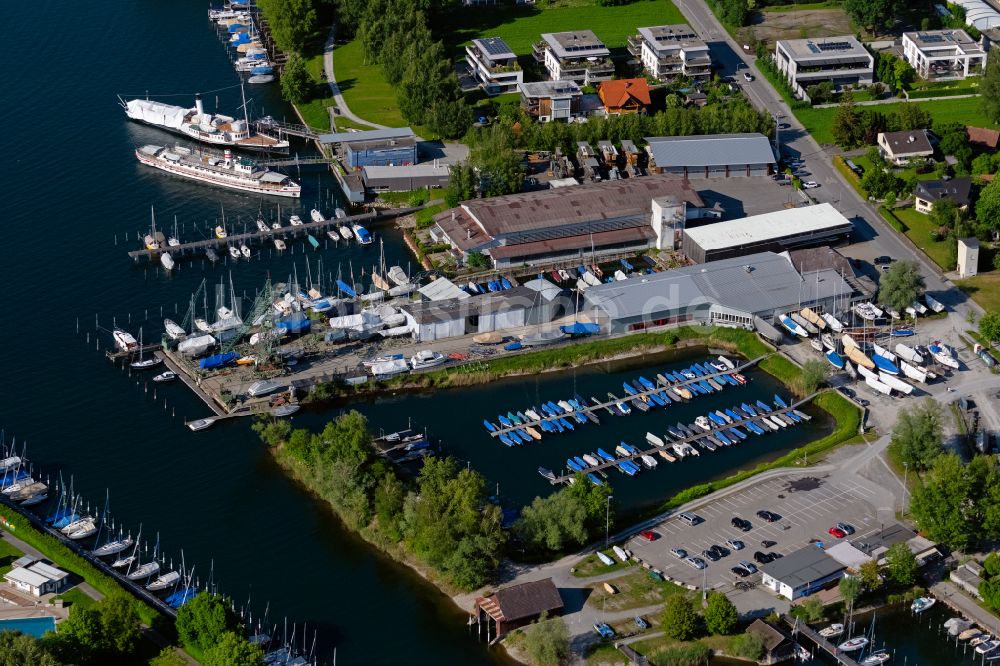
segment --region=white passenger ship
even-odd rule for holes
[[[135,152],[139,162],[180,176],[224,187],[262,194],[296,198],[301,197],[301,186],[285,175],[257,165],[253,160],[246,158],[234,158],[228,148],[222,155],[206,150],[194,150],[179,146],[170,147],[148,144],[138,148]]]

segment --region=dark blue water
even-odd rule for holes
[[[364,271],[378,260],[375,249],[325,247],[315,252],[294,244],[283,257],[261,248],[252,260],[218,265],[183,261],[173,276],[125,256],[148,227],[152,205],[161,228],[177,225],[185,240],[197,239],[223,215],[238,231],[262,209],[273,216],[279,203],[182,181],[135,163],[135,144],[175,140],[152,129],[127,122],[115,96],[154,94],[187,106],[197,90],[205,93],[206,107],[233,114],[241,102],[235,75],[199,1],[108,3],[42,2],[9,4],[4,16],[6,53],[11,54],[2,106],[6,168],[0,265],[5,281],[2,322],[0,424],[49,472],[62,471],[83,495],[97,501],[108,491],[115,518],[152,539],[159,532],[165,552],[178,562],[182,553],[204,581],[213,563],[215,583],[242,604],[249,599],[258,617],[268,603],[271,624],[287,616],[302,641],[304,623],[328,661],[335,646],[341,663],[493,664],[498,658],[468,636],[461,611],[407,569],[385,559],[339,528],[327,509],[278,471],[245,422],[227,424],[196,436],[183,427],[183,420],[206,415],[205,407],[180,385],[155,388],[104,360],[112,321],[159,334],[150,322],[184,309],[190,295],[205,278],[211,286],[232,276],[236,294],[251,297],[267,276],[280,281],[296,270],[300,279]],[[639,445],[646,430],[663,430],[665,416],[635,416],[541,444],[510,452],[486,436],[480,420],[538,400],[619,390],[622,370],[617,366],[592,373],[562,374],[507,382],[440,395],[397,397],[359,405],[376,426],[391,430],[404,427],[409,416],[445,449],[481,469],[512,505],[551,489],[534,471],[539,464],[556,469],[568,455],[614,445],[621,438]],[[628,480],[612,477],[622,505],[647,506],[691,483],[725,474],[806,440],[808,429],[760,438],[746,446]],[[338,201],[335,182],[320,171],[292,172],[304,184],[301,215],[318,202],[328,214]],[[291,119],[291,113],[271,88],[248,88],[253,111]],[[389,263],[407,263],[400,239],[388,229],[377,229]],[[339,410],[301,415],[296,424],[318,426]],[[743,393],[774,393],[768,378],[759,376]],[[716,408],[744,399],[733,390],[703,405]]]

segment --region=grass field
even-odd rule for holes
[[[441,37],[455,57],[462,51],[460,47],[475,38],[489,36],[501,36],[517,55],[530,55],[532,44],[538,42],[542,33],[590,29],[611,49],[624,48],[628,36],[636,34],[638,27],[682,23],[687,21],[670,0],[637,0],[620,6],[599,7],[592,2],[585,3],[571,2],[560,6],[541,8],[537,6],[499,7],[482,10],[464,10],[449,14],[442,20],[448,24],[436,27],[435,34]]]
[[[376,123],[392,127],[402,127],[407,125],[397,106],[395,90],[385,81],[380,67],[376,64],[364,65],[360,40],[355,40],[336,47],[333,54],[335,75],[342,94],[350,110],[361,118]]]
[[[592,590],[586,602],[589,606],[614,612],[655,605],[663,602],[667,597],[687,591],[678,585],[670,582],[653,580],[645,569],[640,570],[606,581],[618,590],[617,594],[608,594],[601,583],[595,583],[590,586]]]
[[[73,588],[55,597],[63,600],[65,605],[77,608],[88,608],[98,603],[96,600],[88,596],[77,588]]]
[[[911,207],[892,210],[893,214],[906,226],[904,233],[908,238],[941,268],[946,271],[954,270],[955,266],[950,264],[949,242],[945,240],[933,241],[931,236],[934,226],[931,222],[929,216],[920,213]]]
[[[0,576],[10,571],[12,567],[12,563],[24,554],[8,542],[4,540],[0,539]]]
[[[997,124],[991,123],[980,107],[980,100],[976,98],[961,98],[961,99],[920,102],[920,106],[930,113],[935,123],[948,122],[955,122],[979,127],[1000,128]],[[794,113],[798,119],[820,144],[833,144],[832,125],[837,108],[818,109],[814,108],[796,109]],[[874,106],[880,113],[888,114],[897,110],[904,102]]]
[[[987,311],[1000,312],[1000,272],[981,274],[974,277],[956,281],[956,285],[965,293],[969,295]]]
[[[625,568],[627,565],[618,560],[610,551],[604,553],[613,559],[613,565],[605,565],[595,554],[591,554],[582,559],[574,568],[573,573],[574,577],[584,578],[594,576],[601,575]]]

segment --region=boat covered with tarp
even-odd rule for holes
[[[199,369],[212,369],[222,367],[236,360],[240,355],[236,352],[228,352],[221,354],[214,355],[203,359],[199,362]]]
[[[574,336],[587,336],[599,333],[600,327],[598,324],[582,322],[575,322],[574,324],[566,326],[560,326],[560,331],[564,334]]]

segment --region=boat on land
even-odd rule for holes
[[[449,359],[441,353],[430,350],[420,350],[410,360],[411,367],[415,370],[437,366],[446,362]]]
[[[195,107],[187,108],[146,99],[132,99],[127,101],[119,97],[119,101],[129,119],[189,138],[196,141],[218,147],[228,147],[257,152],[288,152],[289,141],[255,131],[246,116],[242,119],[219,114],[206,113],[200,94],[195,96]]]
[[[284,388],[282,384],[269,380],[260,380],[251,384],[247,390],[247,395],[251,397],[262,397],[278,391]]]
[[[943,312],[945,309],[945,305],[935,299],[929,294],[925,293],[923,296],[924,300],[927,304],[930,309],[937,313]]]
[[[808,337],[808,332],[801,326],[792,319],[782,314],[779,318],[780,324],[790,332],[801,337]]]
[[[811,335],[819,335],[819,329],[799,314],[793,312],[788,315],[794,322],[804,329]]]
[[[839,370],[844,368],[845,363],[844,359],[835,351],[831,350],[827,351],[825,355],[829,363],[834,367]]]
[[[829,313],[823,313],[821,316],[824,322],[829,326],[832,331],[837,332],[841,332],[843,329],[843,324],[835,317]]]
[[[283,197],[297,198],[301,196],[301,186],[286,175],[262,167],[247,157],[234,158],[228,150],[221,155],[205,149],[192,149],[180,146],[169,146],[146,144],[136,149],[135,156],[141,163],[182,177],[236,190]]]
[[[921,364],[924,360],[922,355],[918,353],[915,349],[902,343],[897,343],[895,346],[895,352],[901,359],[917,364]]]
[[[398,286],[403,286],[409,284],[409,278],[404,270],[399,266],[393,266],[388,269],[387,274],[388,279]]]
[[[927,348],[936,361],[942,365],[955,369],[959,369],[959,362],[955,359],[953,350],[940,341],[936,341]]]

